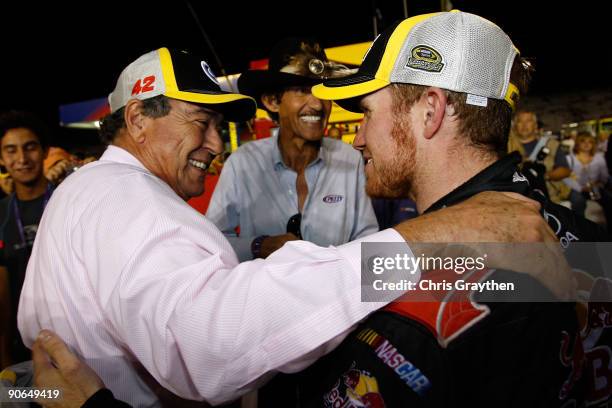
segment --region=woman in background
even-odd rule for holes
[[[608,182],[609,176],[608,169],[603,154],[597,151],[597,146],[595,138],[588,133],[584,132],[577,135],[574,147],[571,153],[566,157],[572,171],[572,175],[564,180],[567,185],[571,187],[570,201],[572,205],[572,209],[582,216],[584,216],[587,202],[589,199],[600,203],[604,209],[607,216],[608,212],[608,205],[607,200],[602,200],[602,194],[604,188]]]

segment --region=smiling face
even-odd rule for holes
[[[180,196],[185,200],[201,195],[204,190],[204,181],[207,169],[216,155],[220,154],[223,149],[222,141],[219,135],[218,127],[222,119],[221,115],[196,104],[170,99],[171,110],[168,115],[157,118],[147,118],[146,140],[147,148],[144,154],[146,158],[146,166],[150,171],[163,180]]]
[[[279,102],[278,101],[276,107],[279,117],[279,121],[281,132],[285,137],[300,138],[310,142],[319,141],[323,136],[331,110],[331,101],[323,101],[313,96],[310,90],[310,86],[302,87],[290,88],[284,91]]]
[[[416,148],[416,142],[407,114],[399,115],[394,111],[391,89],[387,87],[361,99],[361,107],[364,113],[364,119],[355,138],[354,147],[362,152],[365,165],[365,172],[367,180],[366,187],[367,194],[373,197],[392,198],[404,198],[409,196],[415,166]]]
[[[594,154],[595,148],[595,141],[593,137],[589,136],[578,136],[576,141],[577,151],[581,153],[585,153]]]
[[[43,176],[43,162],[45,155],[45,151],[41,144],[39,139],[35,133],[31,130],[26,128],[15,128],[7,131],[2,138],[0,144],[0,164],[4,165],[16,184],[32,185],[39,181]]]
[[[516,115],[515,121],[515,129],[517,134],[521,140],[528,140],[537,136],[538,127],[537,122],[536,116],[531,112],[521,112]]]

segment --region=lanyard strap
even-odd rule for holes
[[[13,193],[11,204],[16,223],[20,237],[21,241],[21,248],[26,246],[25,234],[20,212],[15,193]],[[44,194],[43,205],[43,212],[51,196],[51,186],[48,184]]]

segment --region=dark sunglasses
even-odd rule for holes
[[[286,231],[287,233],[291,233],[295,235],[300,239],[302,239],[301,230],[301,221],[302,217],[301,213],[298,213],[290,217],[287,223]]]

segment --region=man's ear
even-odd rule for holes
[[[142,111],[142,101],[135,99],[131,99],[126,104],[124,112],[124,119],[126,126],[128,136],[135,142],[139,144],[143,143],[145,139],[144,131],[146,127],[147,118]]]
[[[445,116],[446,111],[447,99],[448,99],[445,91],[439,88],[431,87],[426,89],[423,96],[425,105],[424,128],[424,137],[428,139],[432,138],[437,133],[441,126]]]
[[[279,110],[280,101],[277,95],[273,94],[265,94],[261,96],[261,100],[267,110],[277,113]]]

